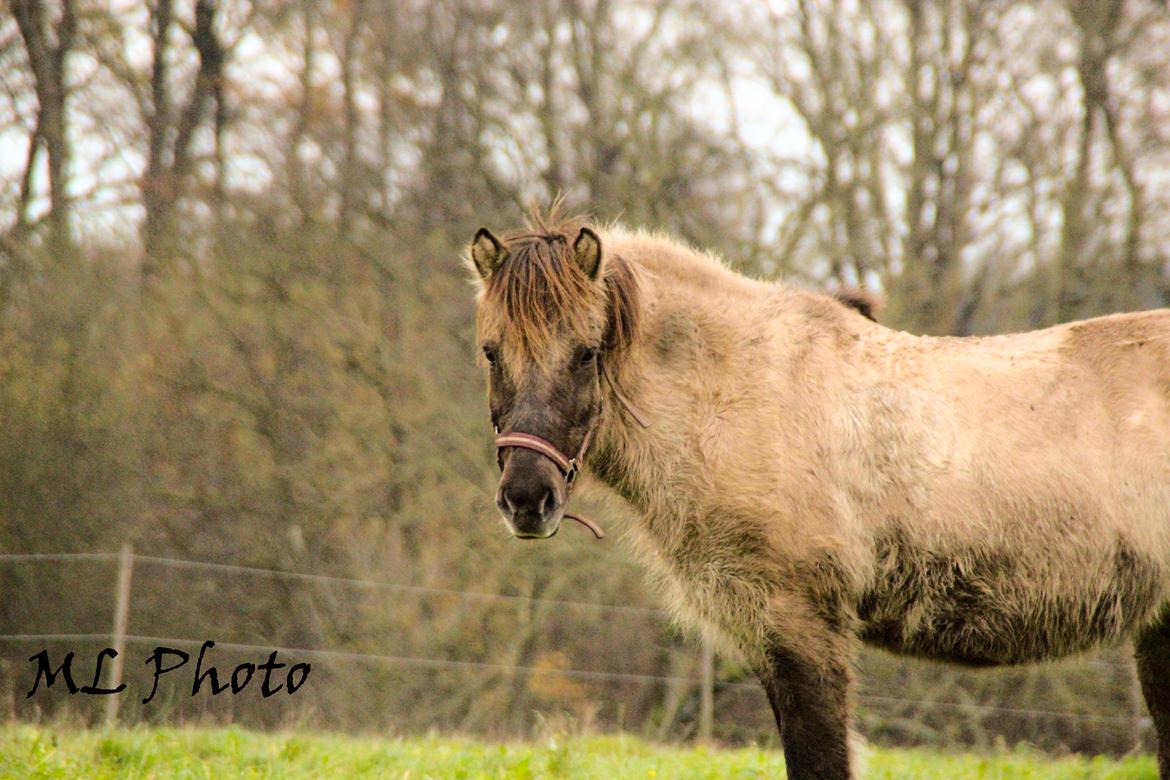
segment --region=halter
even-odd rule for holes
[[[600,397],[593,424],[587,431],[575,456],[568,457],[549,441],[535,434],[513,431],[501,434],[496,428],[497,465],[503,470],[502,450],[509,447],[528,449],[541,454],[553,462],[564,475],[566,490],[566,503],[574,486],[585,456],[600,420]],[[622,407],[641,427],[646,428],[651,424],[619,390],[609,374],[606,372],[598,357],[598,375],[604,378]],[[605,534],[601,527],[583,515],[565,512],[564,518],[579,522],[591,531],[598,540],[604,538]]]

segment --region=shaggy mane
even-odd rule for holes
[[[877,313],[881,306],[881,301],[875,296],[863,290],[850,288],[843,288],[832,292],[832,297],[842,304],[857,311],[869,320],[877,322]]]
[[[584,215],[562,216],[559,200],[546,213],[532,208],[523,228],[503,235],[501,239],[509,255],[488,279],[485,290],[484,310],[491,309],[494,316],[502,317],[504,329],[517,337],[528,355],[537,355],[556,337],[557,324],[564,321],[585,323],[585,317],[577,316],[597,300],[599,290],[580,268],[573,257],[572,245],[580,231],[589,221]],[[607,325],[602,348],[608,352],[619,351],[629,346],[633,339],[638,320],[638,287],[634,272],[624,259],[608,253],[602,263]]]

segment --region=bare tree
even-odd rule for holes
[[[44,148],[47,160],[50,207],[48,215],[51,227],[51,244],[55,255],[62,257],[72,253],[71,206],[68,190],[72,144],[70,139],[67,106],[69,91],[67,60],[75,40],[77,29],[77,15],[73,0],[62,0],[60,13],[54,25],[48,17],[42,0],[13,0],[11,8],[25,46],[29,67],[33,74],[37,101],[37,116],[21,181],[21,202],[18,212],[18,227],[23,230],[28,226],[33,174],[39,151]]]
[[[142,181],[142,201],[145,213],[142,229],[144,256],[142,272],[144,279],[152,279],[174,250],[177,230],[174,220],[178,202],[184,194],[194,161],[194,136],[203,121],[208,102],[215,103],[216,137],[220,134],[225,116],[223,105],[223,85],[224,51],[215,27],[217,0],[196,0],[190,38],[198,54],[199,65],[184,106],[176,108],[171,85],[172,31],[175,22],[173,0],[159,0],[151,9],[152,61],[150,80],[151,110],[147,120],[148,148],[146,167]]]

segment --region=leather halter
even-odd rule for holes
[[[593,424],[586,433],[575,455],[569,458],[549,441],[535,434],[513,431],[502,433],[496,430],[497,463],[503,471],[502,451],[509,447],[528,449],[541,454],[553,462],[564,475],[566,490],[566,503],[574,486],[585,456],[600,420],[600,398]],[[649,428],[649,422],[618,389],[610,376],[605,371],[598,356],[598,375],[604,378],[622,407],[642,428]],[[563,517],[580,523],[590,530],[598,540],[604,538],[605,534],[601,527],[583,515],[566,512]]]

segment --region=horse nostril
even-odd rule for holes
[[[511,484],[504,487],[500,490],[500,508],[506,511],[509,516],[514,517],[520,513],[530,513],[544,519],[547,512],[552,511],[555,501],[554,491],[548,485],[538,484]]]
[[[550,502],[552,495],[551,489],[546,488],[542,496],[537,509],[539,515],[543,518],[546,513],[546,507]]]

